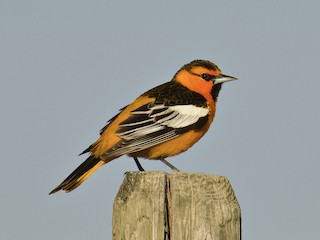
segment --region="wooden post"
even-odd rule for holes
[[[115,199],[113,209],[113,240],[192,240],[241,240],[241,218],[240,207],[238,203],[234,192],[227,178],[223,176],[219,176],[200,174],[192,174],[181,172],[173,172],[171,175],[164,172],[128,172]]]

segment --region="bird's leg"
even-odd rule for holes
[[[178,169],[170,163],[164,159],[160,159],[160,161],[161,161],[168,166],[174,171],[179,171],[179,169]]]
[[[139,162],[137,157],[133,157],[137,166],[140,172],[141,171],[145,171],[143,167],[141,166],[140,162]]]

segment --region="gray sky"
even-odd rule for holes
[[[1,157],[0,192],[0,239],[78,239],[111,239],[112,203],[126,171],[137,170],[134,162],[129,157],[122,157],[101,168],[76,190],[68,194],[60,192],[52,196],[46,195],[84,160],[86,156],[76,157],[80,152],[97,139],[99,131],[108,119],[146,90],[170,80],[175,72],[185,63],[197,58],[212,60],[227,74],[238,77],[239,81],[226,83],[220,94],[215,121],[208,133],[190,150],[169,160],[180,169],[189,172],[200,172],[227,176],[232,183],[242,210],[243,226],[243,239],[318,239],[320,234],[319,142],[320,130],[320,78],[318,73],[320,58],[320,1],[279,0],[261,1],[132,1],[112,3],[107,1],[78,1],[2,0],[0,4],[0,134]],[[156,161],[141,160],[147,170],[169,170],[166,166]]]

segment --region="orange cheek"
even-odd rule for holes
[[[192,74],[185,70],[184,70],[177,74],[176,79],[179,82],[192,91],[196,92],[202,95],[209,101],[211,100],[211,90],[213,86],[213,82],[211,81],[206,81],[204,80],[200,77]]]

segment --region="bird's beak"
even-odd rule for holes
[[[214,79],[214,84],[217,84],[226,82],[230,81],[237,80],[237,78],[230,76],[221,74]]]

